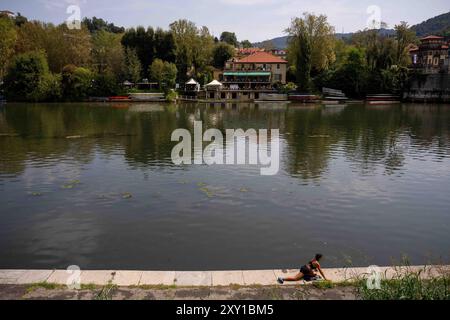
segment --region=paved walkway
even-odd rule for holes
[[[103,285],[112,284],[125,287],[134,286],[166,286],[189,287],[215,287],[235,285],[242,286],[272,286],[277,284],[277,278],[296,274],[299,270],[269,270],[247,271],[218,271],[196,272],[138,271],[106,270],[108,271],[81,271],[78,276],[81,284]],[[24,284],[47,283],[64,285],[69,284],[77,276],[65,270],[0,270],[0,284],[19,285]],[[391,279],[405,272],[421,272],[421,277],[430,278],[450,273],[450,266],[413,266],[396,268],[388,267],[380,267],[378,271],[383,279]],[[352,281],[367,278],[370,273],[369,268],[347,268],[343,269],[323,269],[328,279],[336,283]]]

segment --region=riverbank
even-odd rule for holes
[[[353,300],[366,297],[371,293],[360,291],[371,271],[366,268],[344,268],[342,269],[325,269],[324,272],[330,281],[310,283],[301,282],[297,283],[290,283],[282,286],[276,284],[276,277],[296,274],[297,270],[220,271],[206,272],[166,272],[144,271],[82,271],[80,275],[80,285],[78,290],[69,289],[66,285],[67,281],[74,277],[63,270],[0,270],[0,300],[16,299],[97,300],[111,299],[116,300],[239,300],[247,299],[258,300]],[[381,267],[376,269],[384,286],[391,284],[403,287],[402,281],[410,285],[412,278],[420,282],[421,287],[426,283],[448,279],[450,272],[450,266],[410,266],[406,267]]]
[[[79,273],[79,284],[84,285],[97,285],[101,286],[110,284],[124,287],[137,286],[213,287],[230,286],[272,286],[277,284],[277,278],[297,274],[299,270],[287,270],[223,271],[201,271],[197,272],[155,271],[106,270],[101,271],[86,270]],[[26,285],[40,283],[44,283],[56,285],[66,285],[70,279],[74,279],[73,273],[63,270],[0,270],[0,285]],[[409,266],[407,267],[380,267],[376,270],[382,279],[389,280],[394,279],[401,275],[411,273],[420,273],[422,279],[430,279],[450,273],[450,266]],[[342,283],[353,282],[365,279],[370,275],[371,269],[365,268],[342,268],[338,269],[323,269],[328,280],[334,283]]]

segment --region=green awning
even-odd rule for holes
[[[224,72],[224,76],[238,76],[242,77],[249,76],[253,77],[262,76],[271,76],[271,72]]]

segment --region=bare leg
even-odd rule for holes
[[[304,278],[304,274],[302,273],[297,274],[295,277],[286,278],[282,279],[286,282],[297,282],[303,279]]]

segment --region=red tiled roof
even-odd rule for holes
[[[254,54],[252,53],[263,51],[263,49],[254,47],[255,48],[242,48],[238,49],[238,53],[241,54]]]
[[[420,40],[441,40],[445,38],[438,36],[431,35],[426,37],[425,37]]]
[[[266,52],[260,51],[262,52],[257,52],[247,57],[243,58],[236,62],[237,63],[275,63],[286,64],[287,62],[285,60]]]

